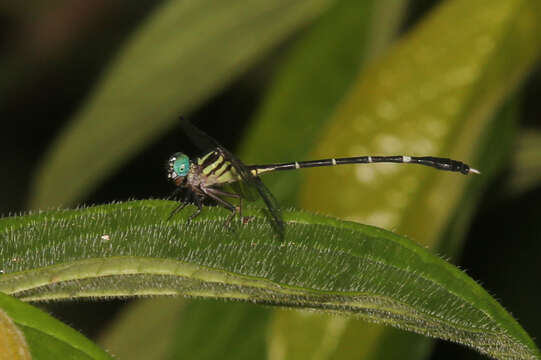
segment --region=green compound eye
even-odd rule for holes
[[[168,177],[172,179],[176,178],[180,176],[184,177],[188,174],[190,167],[190,161],[188,156],[182,153],[175,153],[170,157],[169,162],[169,166]]]

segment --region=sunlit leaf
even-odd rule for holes
[[[525,192],[541,185],[541,132],[534,129],[530,129],[521,132],[515,148],[513,152],[511,177],[510,178],[508,187],[511,193],[515,195]]]
[[[8,357],[13,360],[24,359],[68,359],[81,360],[99,359],[106,360],[111,358],[107,353],[95,345],[81,334],[47,314],[36,308],[4,294],[0,293],[0,333],[7,331],[6,320],[17,327],[16,331],[20,332],[19,336],[24,336],[18,342],[22,348],[17,350],[18,357]],[[0,353],[0,359],[9,359],[4,356],[14,349],[2,347]],[[5,278],[0,275],[0,282]],[[4,257],[1,264],[6,263]],[[5,245],[2,238],[1,246]],[[0,343],[5,343],[3,338]],[[29,350],[31,357],[27,354]],[[11,261],[16,260],[12,257]]]
[[[286,62],[280,69],[254,118],[239,152],[246,163],[273,163],[283,161],[306,160],[309,153],[319,140],[321,129],[332,114],[353,83],[364,62],[377,51],[397,27],[395,12],[391,18],[375,13],[379,8],[396,8],[401,1],[357,1],[347,0],[339,2],[327,12],[301,40],[297,43]],[[289,172],[265,178],[266,182],[276,196],[285,204],[295,204],[303,173],[299,172]],[[373,27],[386,33],[378,33]]]
[[[463,178],[407,167],[380,166],[376,167],[312,170],[311,185],[301,186],[298,174],[276,176],[267,182],[276,193],[291,196],[299,186],[304,190],[304,203],[319,211],[330,212],[365,222],[370,221],[408,234],[418,241],[448,250],[447,254],[456,253],[462,242],[461,237],[483,189],[491,178],[494,161],[501,161],[510,134],[505,126],[496,131],[495,140],[486,151],[493,155],[483,158],[477,156],[479,146],[491,126],[491,116],[526,74],[538,55],[540,43],[535,41],[538,32],[539,4],[528,1],[481,2],[453,1],[438,8],[395,48],[361,74],[356,88],[329,131],[319,133],[320,117],[303,108],[302,96],[288,87],[277,88],[273,101],[281,111],[270,114],[274,121],[267,121],[257,127],[263,129],[250,144],[249,158],[292,160],[307,158],[296,150],[306,143],[324,138],[319,151],[308,158],[387,153],[437,154],[473,161],[484,173],[465,193]],[[381,359],[381,350],[400,349],[398,345],[407,343],[393,339],[391,348],[383,342],[374,355],[374,347],[358,340],[375,338],[383,329],[355,322],[343,327],[338,344],[321,341],[310,349],[321,357],[320,347],[337,348],[331,357],[348,358],[354,353],[352,346],[363,354],[355,353],[358,358],[370,357]],[[293,326],[314,329],[314,319],[287,314],[279,316],[284,325],[273,333],[277,335]],[[303,340],[318,338],[311,331],[309,336],[288,336],[284,340],[291,348],[302,347]],[[315,81],[305,80],[306,95],[323,88]],[[264,142],[264,135],[274,132],[281,134],[278,140],[269,140],[256,152],[258,142]],[[324,339],[328,329],[334,329],[333,320],[328,320],[318,327],[326,330],[320,334]],[[442,246],[437,245],[445,230],[454,238]],[[317,97],[311,106],[315,109],[327,102]],[[475,70],[469,83],[460,84],[460,79],[467,80],[468,70]],[[398,144],[400,148],[382,149],[381,144],[393,146]],[[450,219],[458,205],[460,214],[454,219]],[[288,353],[288,358],[299,358],[300,353]],[[408,348],[407,353],[414,357],[419,353]],[[422,351],[428,351],[428,346],[416,346]],[[281,118],[288,119],[280,129]],[[288,315],[292,322],[283,321]],[[315,122],[305,124],[307,118]]]
[[[399,154],[444,156],[455,158],[468,162],[472,160],[483,132],[507,94],[511,93],[530,70],[541,50],[541,43],[537,39],[541,24],[538,19],[541,14],[539,2],[523,0],[472,1],[455,0],[445,2],[437,8],[388,53],[363,71],[348,97],[341,105],[320,142],[314,157]],[[466,178],[414,167],[390,165],[336,168],[331,174],[315,170],[310,173],[302,194],[305,206],[318,209],[343,217],[394,229],[428,245],[436,242],[464,189]],[[341,191],[329,191],[338,187]]]
[[[23,334],[17,327],[8,315],[0,309],[0,349],[3,349],[0,353],[0,360],[22,360],[31,359],[30,350]]]

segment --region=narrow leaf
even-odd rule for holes
[[[142,298],[131,302],[122,308],[121,312],[116,315],[110,327],[100,334],[98,342],[103,348],[107,349],[119,359],[129,359],[133,360],[142,359],[146,360],[159,359],[170,359],[168,355],[176,342],[175,328],[180,327],[191,327],[179,315],[185,312],[186,299],[167,297]]]
[[[249,360],[263,357],[266,352],[266,344],[265,337],[260,335],[265,333],[269,312],[264,307],[243,303],[227,303],[220,301],[198,300],[200,301],[192,301],[183,309],[181,314],[177,319],[176,339],[170,359],[187,358],[204,360],[225,359]]]
[[[294,211],[286,212],[287,231],[285,241],[279,241],[266,219],[250,208],[251,221],[226,230],[223,225],[229,213],[222,209],[208,209],[195,221],[187,224],[188,210],[172,221],[164,220],[176,203],[165,201],[138,201],[73,210],[57,210],[0,219],[1,262],[4,273],[0,278],[0,290],[28,301],[93,297],[177,294],[202,297],[234,299],[279,306],[308,308],[336,314],[352,315],[419,333],[465,344],[493,357],[534,359],[540,355],[533,342],[513,318],[473,280],[456,268],[407,239],[378,228]]]
[[[311,159],[310,153],[321,139],[323,130],[347,92],[354,83],[363,65],[376,60],[392,40],[405,15],[406,1],[386,0],[368,1],[344,0],[335,3],[295,45],[284,65],[280,67],[256,116],[241,149],[242,159],[252,163],[268,163]],[[276,309],[267,336],[269,340],[269,351],[279,348],[281,359],[321,359],[336,358],[337,347],[344,348],[348,358],[366,358],[378,342],[372,334],[357,332],[346,338],[342,336],[352,322],[312,313],[295,314],[295,312]],[[297,205],[303,179],[311,170],[305,170],[266,176],[265,181],[282,204]],[[332,176],[334,169],[325,171],[314,170],[323,176]],[[325,157],[340,156],[329,153]],[[367,327],[367,322],[359,321]],[[326,189],[330,193],[336,190]]]
[[[438,5],[389,51],[360,74],[348,97],[344,100],[322,135],[316,151],[310,157],[346,156],[391,154],[422,155],[429,154],[462,159],[481,169],[483,178],[490,176],[490,163],[475,162],[482,138],[488,131],[494,113],[527,75],[538,58],[541,48],[539,40],[541,8],[539,1],[518,0],[477,1],[449,0]],[[475,193],[466,193],[467,179],[417,168],[393,166],[371,166],[309,172],[307,183],[302,186],[303,207],[328,213],[348,219],[384,227],[405,234],[427,246],[437,248],[446,231],[455,232],[454,244],[446,243],[445,248],[456,252],[460,245],[460,229],[447,230],[449,225],[466,225],[475,203],[460,201],[467,195],[472,199],[479,198],[482,187],[476,185],[471,188]],[[360,324],[351,322],[342,335],[343,340],[333,355],[347,357],[354,349],[360,352],[359,358],[367,358],[367,347],[350,340],[360,337],[374,337],[374,331],[385,332],[370,325],[365,332]],[[463,224],[451,223],[454,211],[461,211]],[[379,360],[389,344],[382,340],[382,351],[370,354]],[[394,350],[406,342],[393,340]],[[497,141],[501,147],[506,143],[504,137]]]
[[[287,36],[325,9],[331,0],[305,0],[292,2],[284,0],[222,2],[210,0],[190,1],[170,0],[163,3],[136,32],[109,67],[87,101],[53,146],[37,175],[31,205],[36,208],[72,203],[92,190],[118,166],[173,125],[180,114],[186,114],[207,97],[219,90]]]
[[[0,353],[0,360],[30,360],[31,358],[30,351],[25,339],[24,335],[17,327],[8,315],[1,310],[0,311],[0,349],[3,349]]]
[[[81,334],[47,314],[32,306],[24,303],[10,296],[0,293],[0,313],[3,317],[8,316],[11,322],[15,324],[18,330],[23,334],[25,339],[21,346],[25,347],[24,342],[28,345],[32,358],[37,359],[72,359],[76,360],[81,359],[85,360],[96,359],[112,359],[107,353],[95,345]],[[2,347],[2,351],[0,351],[0,359],[4,359],[2,356],[11,349]],[[0,332],[6,331],[5,321],[0,322]],[[18,354],[24,354],[27,349],[23,348]],[[4,275],[0,275],[0,282],[4,280]],[[30,357],[21,357],[18,359],[30,359]],[[3,258],[1,263],[6,263]],[[9,359],[17,359],[14,356]],[[4,244],[2,237],[2,247]]]
[[[541,184],[541,131],[533,129],[523,130],[519,135],[518,141],[513,152],[512,166],[512,170],[508,186],[509,192],[516,196],[531,190],[537,187]]]
[[[337,2],[296,44],[286,62],[281,67],[252,122],[253,124],[241,146],[242,159],[248,163],[271,163],[306,159],[318,140],[322,128],[352,84],[366,58],[370,55],[368,49],[381,47],[382,38],[378,40],[376,45],[371,42],[371,24],[389,23],[388,19],[379,17],[374,19],[374,10],[381,1],[365,1],[347,0]],[[282,203],[295,204],[303,173],[289,172],[275,176],[270,176],[264,180]]]
[[[537,0],[485,0],[473,2],[466,0],[451,0],[441,4],[388,53],[360,74],[350,93],[338,110],[320,142],[314,157],[405,154],[442,156],[456,158],[469,162],[473,159],[480,139],[497,109],[528,73],[541,52],[541,45],[539,41],[541,6]],[[311,172],[302,192],[303,204],[312,209],[323,209],[327,212],[345,218],[394,229],[428,245],[435,245],[466,185],[466,178],[428,170],[403,166],[382,166],[337,168],[330,177],[315,171]],[[340,188],[339,192],[327,190]]]

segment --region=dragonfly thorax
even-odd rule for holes
[[[183,178],[187,176],[190,170],[190,160],[188,156],[179,152],[174,154],[169,158],[168,165],[168,178],[178,184],[178,183],[182,182]]]

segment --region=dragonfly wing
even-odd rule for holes
[[[258,176],[253,175],[251,171],[235,156],[226,149],[214,139],[206,134],[186,120],[181,117],[181,126],[192,142],[203,150],[214,148],[221,152],[226,160],[229,160],[243,181],[233,186],[238,186],[242,195],[248,200],[254,200],[259,195],[265,203],[269,211],[272,226],[282,239],[284,232],[285,226],[282,218],[281,211],[275,198]]]
[[[217,141],[199,129],[188,121],[181,117],[180,118],[180,125],[184,132],[188,137],[192,143],[198,147],[202,151],[208,151],[218,147],[222,147]]]
[[[271,223],[273,227],[282,239],[284,235],[285,227],[279,205],[276,199],[258,176],[253,175],[251,171],[237,158],[227,150],[220,146],[218,149],[224,153],[224,156],[226,156],[242,178],[242,183],[249,185],[248,189],[250,192],[254,189],[263,200],[267,207],[272,221]]]
[[[257,189],[262,198],[266,204],[270,215],[271,220],[271,224],[282,240],[285,233],[285,225],[282,216],[281,210],[277,201],[268,188],[264,184],[260,178],[252,175],[252,176],[257,184]]]
[[[247,184],[242,181],[238,181],[240,182],[231,183],[226,185],[226,186],[231,188],[235,193],[240,194],[241,194],[242,198],[245,199],[250,202],[255,201],[260,198],[260,194],[259,193],[254,187]]]
[[[213,138],[211,137],[195,126],[190,122],[182,117],[180,117],[180,125],[184,132],[192,143],[203,153],[210,151],[218,151],[230,162],[240,176],[241,169],[237,166],[234,164],[240,162],[232,162],[229,160],[235,157]],[[244,184],[241,182],[232,182],[234,183],[227,184],[226,187],[231,187],[233,191],[242,195],[245,200],[254,201],[259,198],[259,194],[256,189],[248,184]]]

